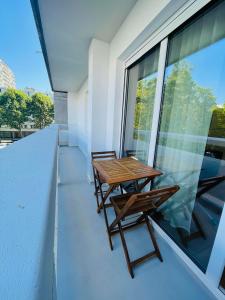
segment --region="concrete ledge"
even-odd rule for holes
[[[0,290],[0,299],[15,300],[48,299],[52,299],[55,285],[54,272],[54,251],[55,204],[57,169],[58,127],[52,126],[29,136],[13,144],[6,148],[0,150],[0,235],[1,239],[0,246],[1,267]]]

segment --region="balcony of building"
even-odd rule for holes
[[[190,271],[158,233],[157,238],[164,261],[162,263],[156,258],[149,261],[135,268],[135,279],[130,279],[119,235],[113,237],[114,251],[110,251],[103,214],[96,214],[96,203],[93,184],[88,183],[86,175],[86,159],[78,147],[60,147],[59,152],[59,170],[60,182],[58,188],[58,239],[57,262],[57,293],[58,299],[89,299],[93,300],[116,299],[179,299],[215,299]],[[126,236],[131,253],[132,259],[145,254],[152,248],[145,225],[137,229],[128,231]],[[111,210],[110,220],[114,214]]]
[[[113,237],[114,251],[110,250],[107,237],[103,214],[97,214],[93,183],[88,182],[86,174],[86,159],[78,147],[60,146],[57,142],[65,144],[65,135],[62,142],[58,130],[58,126],[55,125],[25,138],[5,148],[0,151],[1,173],[1,203],[1,240],[2,274],[0,282],[0,295],[2,299],[68,299],[135,299],[139,296],[143,299],[211,299],[215,298],[188,268],[160,235],[156,234],[163,258],[163,263],[155,258],[135,268],[135,278],[131,279],[128,273],[119,236]],[[133,258],[144,253],[152,248],[145,226],[127,232],[128,243]],[[113,217],[112,210],[109,218]]]
[[[193,0],[170,1],[140,0],[91,1],[79,0],[58,1],[31,0],[33,11],[52,88],[55,94],[55,123],[61,125],[53,125],[0,150],[0,212],[2,275],[0,282],[0,299],[36,300],[43,299],[73,300],[122,299],[224,299],[222,291],[225,286],[225,244],[224,234],[225,218],[224,199],[225,155],[224,114],[224,83],[225,25],[224,21],[225,1]],[[115,150],[118,157],[126,156],[126,150],[134,150],[142,155],[136,159],[163,172],[162,182],[151,186],[156,189],[161,183],[167,185],[176,184],[180,186],[181,193],[159,219],[153,217],[152,222],[164,261],[152,259],[136,267],[134,280],[129,277],[119,236],[113,236],[114,251],[109,248],[103,214],[97,214],[91,164],[91,151]],[[152,246],[143,226],[127,232],[128,244],[132,258],[145,254]],[[214,182],[204,190],[204,183]],[[113,211],[109,209],[110,221],[113,217]],[[199,186],[206,193],[202,196]]]

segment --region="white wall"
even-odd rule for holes
[[[75,93],[68,92],[68,140],[69,146],[78,146],[77,135],[77,113],[76,100],[77,98]]]
[[[78,145],[85,156],[86,157],[87,157],[88,149],[87,151],[88,143],[88,116],[88,106],[87,108],[88,100],[88,81],[86,80],[82,86],[77,94],[76,102],[77,112],[77,135]]]
[[[107,105],[108,87],[108,71],[109,49],[109,44],[93,38],[89,50],[89,61],[88,80],[85,81],[77,93],[69,93],[68,102],[69,146],[79,146],[79,147],[87,159],[87,176],[91,181],[92,173],[91,160],[90,155],[91,151],[98,151],[105,150],[106,144]]]
[[[0,180],[1,184],[0,193],[0,231],[1,241],[0,245],[1,265],[0,292],[0,299],[6,299],[10,300],[19,299],[24,300],[53,299],[53,292],[55,288],[54,247],[55,213],[55,205],[57,177],[57,158],[58,128],[54,126],[31,135],[1,150],[0,151]]]
[[[68,93],[68,116],[69,138],[69,146],[79,146],[84,155],[87,156],[88,150],[87,151],[88,143],[88,125],[89,121],[88,116],[88,81],[86,80],[83,84],[80,89],[77,93]]]
[[[124,78],[124,68],[125,62],[144,42],[147,39],[170,17],[187,1],[185,0],[174,1],[166,0],[139,0],[133,8],[116,34],[110,44],[109,75],[107,119],[107,147],[119,151],[122,113]]]
[[[68,124],[68,108],[67,97],[67,93],[61,92],[54,92],[54,119],[56,124]]]
[[[91,151],[107,150],[114,149],[119,153],[121,127],[124,79],[124,70],[125,60],[161,25],[176,11],[187,1],[185,0],[174,1],[166,0],[139,0],[129,14],[112,40],[110,44],[94,39],[93,39],[89,49],[89,62],[88,79],[76,94],[69,93],[68,100],[69,145],[78,145],[89,161]],[[88,100],[86,105],[85,96],[86,90],[88,90]],[[87,115],[87,131],[84,122],[82,122]]]
[[[106,121],[107,117],[106,113],[107,107],[108,77],[109,46],[109,44],[99,40],[93,39],[89,49],[89,66],[88,89],[88,101],[89,117],[90,121],[89,126],[89,151],[100,151],[105,149],[106,131]]]

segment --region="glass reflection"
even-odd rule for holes
[[[165,78],[164,98],[157,146],[156,167],[163,171],[165,175],[154,181],[154,187],[177,184],[181,187],[180,191],[158,211],[154,218],[158,223],[191,258],[202,270],[206,270],[219,222],[224,203],[225,177],[225,89],[224,81],[225,75],[225,2],[221,1],[203,13],[194,20],[189,25],[175,33],[169,40],[169,48]]]
[[[147,163],[150,139],[150,135],[152,119],[156,85],[157,72],[158,64],[159,48],[157,47],[137,63],[128,70],[128,82],[129,80],[127,96],[127,108],[124,145],[123,152],[123,156],[134,156],[144,163]]]

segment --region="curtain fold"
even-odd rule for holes
[[[168,55],[168,65],[171,65],[179,61],[185,57],[190,55],[222,39],[225,37],[225,1],[220,1],[222,2],[212,10],[206,11],[204,15],[199,18],[187,27],[172,35],[170,41],[170,47]]]
[[[200,17],[181,30],[170,37],[167,63],[165,79],[164,97],[157,152],[156,166],[163,171],[165,175],[161,178],[159,185],[165,185],[178,184],[181,190],[161,208],[161,212],[170,225],[175,228],[183,228],[187,233],[191,233],[192,216],[196,199],[199,180],[201,173],[213,111],[213,109],[216,105],[216,98],[215,91],[201,84],[204,78],[205,72],[208,72],[207,67],[207,62],[212,59],[213,47],[225,37],[225,2],[223,1],[214,8],[206,12]],[[218,72],[223,74],[223,66],[219,66]],[[221,55],[224,48],[224,42],[221,45]],[[213,81],[213,73],[210,80]],[[199,56],[199,61],[195,58]]]

